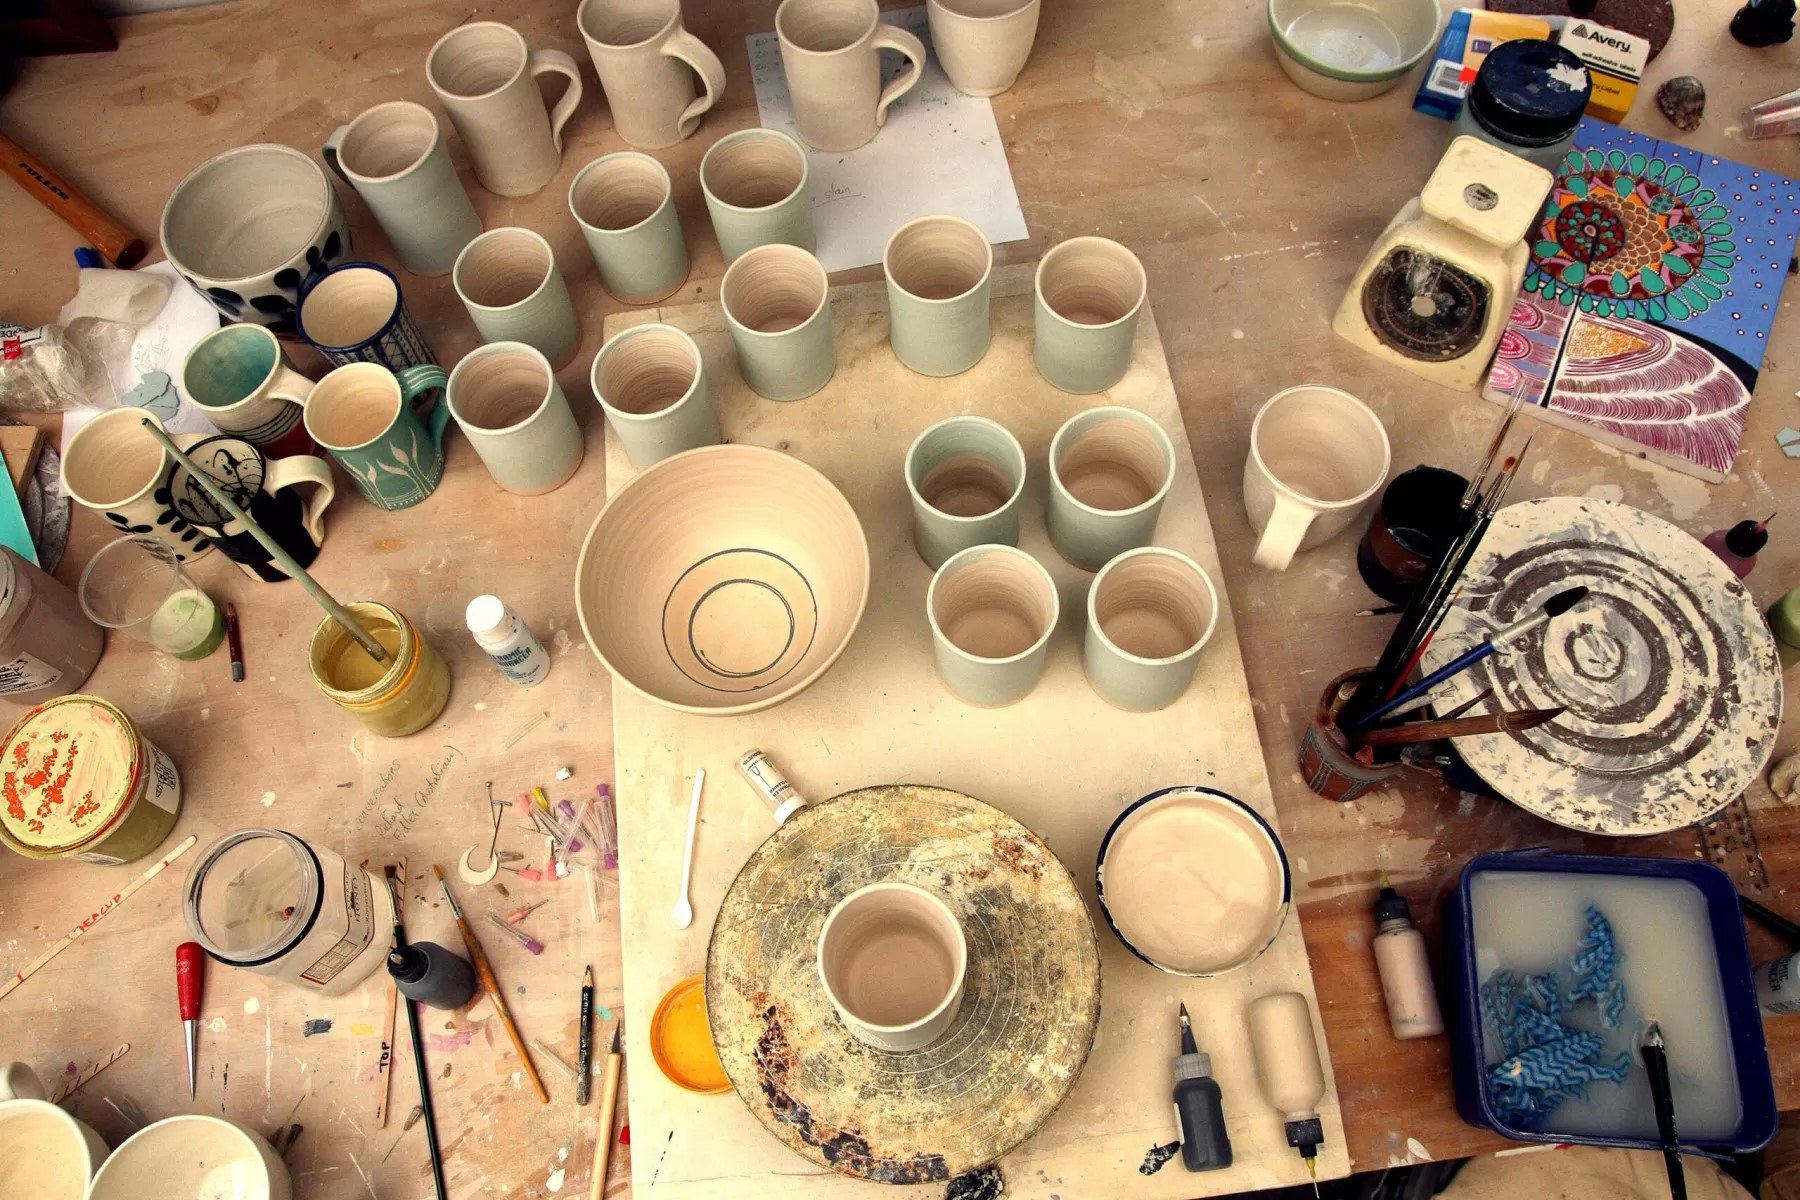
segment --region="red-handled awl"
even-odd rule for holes
[[[185,1031],[190,1094],[190,1099],[195,1098],[197,1081],[197,1043],[202,997],[204,950],[198,943],[190,941],[178,946],[176,952],[176,971],[179,1008]]]

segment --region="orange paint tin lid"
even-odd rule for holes
[[[110,834],[136,805],[143,765],[142,746],[136,729],[122,711],[98,697],[76,694],[55,698],[27,712],[13,727],[0,750],[0,841],[33,859],[72,856]]]
[[[702,1094],[718,1094],[730,1090],[731,1084],[723,1069],[712,1038],[705,1000],[703,975],[694,975],[675,984],[660,1001],[653,1016],[650,1033],[651,1052],[657,1066],[670,1081],[683,1089]]]

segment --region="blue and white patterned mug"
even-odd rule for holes
[[[146,419],[161,429],[163,423],[154,413],[136,407],[120,407],[103,412],[84,423],[67,441],[61,463],[63,489],[74,501],[103,515],[115,535],[153,535],[170,546],[179,562],[188,562],[213,550],[213,542],[174,508],[170,489],[175,460],[142,424]],[[185,449],[201,439],[199,434],[175,434],[172,440]]]
[[[437,366],[412,366],[395,373],[376,363],[354,363],[333,369],[316,384],[305,408],[307,432],[343,467],[366,500],[388,511],[410,507],[425,500],[439,484],[444,470],[442,443],[451,414],[442,397],[448,375]],[[435,392],[438,401],[428,414],[421,417],[415,402]]]
[[[416,365],[436,365],[437,360],[406,305],[396,276],[378,264],[358,261],[340,264],[311,279],[301,294],[297,321],[301,336],[337,367],[356,362],[373,362],[396,372]]]
[[[263,324],[281,335],[296,333],[296,304],[308,281],[350,253],[350,236],[342,208],[321,166],[294,148],[277,144],[253,144],[226,151],[195,168],[172,191],[162,213],[160,232],[164,253],[185,279],[229,319]]]

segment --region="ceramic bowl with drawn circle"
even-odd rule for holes
[[[1202,786],[1177,786],[1154,792],[1130,804],[1114,821],[1100,844],[1096,872],[1097,894],[1108,924],[1125,948],[1144,961],[1170,974],[1210,978],[1242,967],[1260,956],[1277,937],[1291,903],[1291,872],[1278,836],[1268,822],[1245,803],[1226,793]]]
[[[95,1175],[86,1200],[222,1200],[292,1200],[292,1181],[284,1163],[261,1136],[228,1120],[202,1115],[181,1115],[150,1124],[120,1144]]]
[[[819,678],[845,650],[863,614],[869,591],[870,561],[865,533],[843,494],[818,471],[788,454],[735,443],[702,447],[661,460],[626,483],[598,514],[585,539],[576,574],[577,613],[588,644],[614,676],[649,699],[674,709],[704,715],[735,715],[767,709],[794,696]]]

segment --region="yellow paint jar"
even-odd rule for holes
[[[70,859],[106,865],[125,864],[148,855],[163,842],[176,824],[181,800],[181,778],[170,756],[144,737],[124,712],[99,697],[72,693],[30,709],[11,729],[0,748],[0,842],[21,855],[36,859]]]
[[[413,734],[433,722],[446,706],[450,688],[449,670],[440,655],[401,613],[377,602],[358,602],[346,606],[388,653],[387,662],[377,662],[330,616],[316,628],[309,645],[309,665],[317,688],[377,735],[395,737]]]

